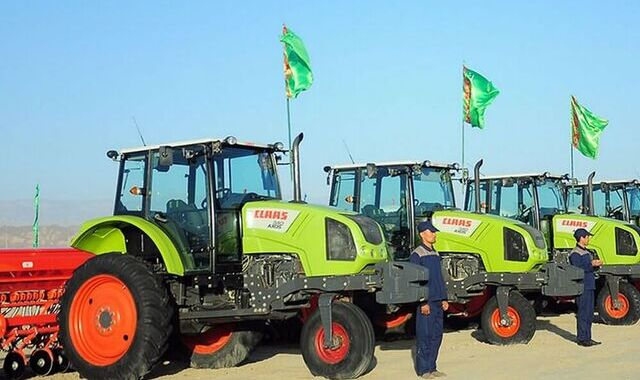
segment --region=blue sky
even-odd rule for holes
[[[472,1],[449,5],[445,2],[328,1],[324,2],[54,2],[4,1],[0,5],[0,136],[2,140],[0,202],[30,198],[36,183],[40,183],[42,200],[112,200],[117,166],[105,157],[106,150],[140,145],[131,116],[135,116],[148,144],[233,135],[242,140],[269,142],[286,140],[286,113],[282,74],[282,50],[278,38],[283,21],[304,40],[310,53],[315,79],[313,87],[291,103],[293,130],[306,132],[302,152],[303,190],[313,202],[326,202],[327,194],[323,165],[349,161],[342,140],[346,141],[357,162],[405,159],[460,161],[461,93],[461,62],[489,78],[502,91],[486,113],[486,130],[467,129],[467,164],[485,158],[485,173],[536,171],[569,172],[569,97],[572,93],[593,112],[611,120],[601,139],[600,159],[595,161],[576,155],[576,174],[581,177],[596,169],[600,178],[640,177],[637,161],[638,62],[640,57],[640,3],[633,1],[538,1],[534,2]]]

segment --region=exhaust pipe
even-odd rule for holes
[[[302,202],[301,184],[300,175],[299,146],[303,139],[303,132],[297,135],[292,144],[291,153],[292,174],[293,180],[293,202],[300,203]]]
[[[587,179],[588,197],[588,206],[587,215],[592,216],[594,215],[594,210],[593,189],[593,179],[595,175],[595,171],[589,175]]]
[[[480,201],[481,197],[480,196],[480,168],[483,164],[483,160],[481,159],[475,164],[474,169],[474,176],[475,198],[475,210],[478,214],[479,213],[481,212]]]

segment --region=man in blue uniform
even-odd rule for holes
[[[443,335],[443,319],[444,313],[448,308],[447,293],[441,267],[441,259],[433,246],[436,241],[436,233],[438,229],[429,221],[418,223],[417,227],[422,243],[410,254],[410,262],[425,267],[429,270],[429,279],[428,284],[429,292],[427,302],[418,305],[416,315],[416,372],[420,378],[430,379],[447,376],[436,369],[436,362]]]
[[[591,252],[586,248],[592,234],[585,229],[581,228],[575,231],[574,234],[577,244],[575,248],[570,252],[569,260],[571,264],[584,270],[584,290],[582,295],[576,297],[576,303],[578,308],[576,316],[577,322],[577,344],[584,347],[589,347],[601,344],[602,343],[593,340],[591,336],[591,327],[593,319],[594,309],[595,278],[594,271],[594,267],[598,267],[602,265],[602,260],[594,259]]]

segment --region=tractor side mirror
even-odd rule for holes
[[[172,165],[173,163],[173,151],[171,147],[169,146],[160,146],[159,149],[159,160],[158,164],[159,166],[168,167]]]
[[[367,175],[369,178],[373,178],[376,177],[377,173],[377,169],[374,163],[369,163],[366,165]]]
[[[108,158],[115,161],[118,160],[119,155],[117,151],[113,150],[109,150],[106,154]]]

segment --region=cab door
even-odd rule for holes
[[[161,227],[170,237],[181,254],[186,272],[199,272],[211,270],[211,262],[212,248],[210,243],[211,215],[209,204],[208,166],[204,146],[197,145],[170,149],[165,149],[161,152],[157,150],[151,152],[151,168],[148,192],[148,204],[147,219]]]

